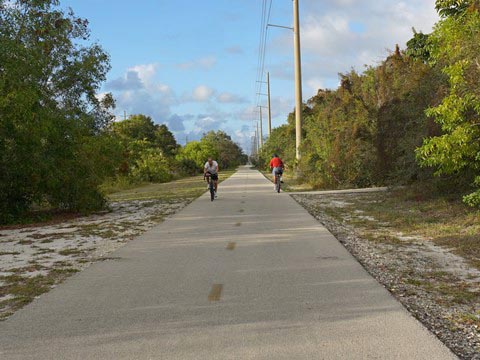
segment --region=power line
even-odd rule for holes
[[[256,84],[258,84],[256,88],[256,105],[260,107],[260,96],[263,94],[262,89],[264,83],[262,80],[265,70],[266,47],[268,34],[268,30],[270,26],[293,30],[294,36],[294,59],[295,81],[295,109],[296,155],[296,159],[300,160],[301,156],[300,151],[300,147],[302,140],[302,104],[303,106],[302,91],[301,60],[300,31],[299,0],[293,0],[293,17],[294,23],[293,28],[285,26],[270,24],[270,19],[273,0],[269,0],[271,5],[267,6],[268,0],[263,0],[262,5],[262,11],[260,35],[259,50],[258,64]],[[270,100],[269,102],[269,110],[270,108]],[[260,123],[263,121],[260,118]]]
[[[257,70],[255,86],[255,93],[254,100],[256,105],[252,113],[252,127],[254,128],[257,126],[253,125],[258,121],[255,110],[260,104],[260,97],[262,93],[264,81],[263,80],[265,69],[266,54],[268,34],[268,25],[270,21],[272,10],[273,0],[263,0],[262,3],[260,24],[258,53],[257,64]]]
[[[259,56],[258,62],[257,75],[257,94],[262,92],[263,81],[261,81],[263,78],[265,70],[265,66],[266,52],[268,33],[268,24],[270,20],[273,1],[274,0],[270,0],[267,12],[267,1],[269,0],[264,0],[262,6],[262,17],[260,33]],[[257,106],[259,101],[259,96],[256,97]]]

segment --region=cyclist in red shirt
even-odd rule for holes
[[[277,154],[274,154],[270,162],[270,168],[272,171],[274,185],[275,183],[275,176],[277,172],[280,176],[283,174],[283,169],[284,165],[282,161],[278,156]]]

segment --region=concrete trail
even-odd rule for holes
[[[111,255],[115,260],[96,263],[0,324],[0,359],[302,359],[455,359],[454,355],[418,322],[382,287],[372,278],[335,238],[288,195],[274,193],[272,184],[256,171],[242,167],[235,175],[220,185],[218,200],[211,203],[207,193],[179,213]]]

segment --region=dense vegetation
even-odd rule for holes
[[[0,0],[0,224],[17,221],[33,209],[55,209],[84,212],[103,208],[105,200],[100,187],[106,180],[130,182],[150,181],[163,182],[182,175],[196,172],[208,155],[220,156],[223,168],[234,166],[245,160],[240,148],[223,132],[206,134],[201,141],[192,143],[183,149],[178,146],[172,134],[165,125],[156,125],[148,116],[138,115],[120,123],[114,123],[111,111],[115,103],[111,93],[99,98],[98,92],[110,68],[109,57],[99,44],[89,42],[88,21],[77,17],[70,11],[66,13],[60,9],[58,0],[15,1]]]
[[[367,68],[362,74],[354,71],[341,75],[341,84],[337,90],[321,90],[307,102],[302,110],[304,115],[302,157],[298,165],[295,160],[295,135],[294,116],[290,114],[287,124],[274,130],[259,155],[260,166],[266,166],[272,153],[278,152],[291,167],[298,167],[301,173],[309,175],[303,179],[318,188],[401,184],[429,180],[436,175],[442,179],[441,184],[467,192],[463,200],[474,207],[480,205],[480,104],[480,87],[478,80],[480,73],[478,58],[480,51],[480,8],[478,0],[438,0],[436,4],[441,18],[431,34],[414,33],[405,51],[397,50],[378,66]]]
[[[166,182],[179,177],[198,174],[202,170],[207,158],[211,156],[217,160],[222,169],[234,168],[246,162],[246,156],[238,145],[223,130],[206,132],[199,141],[193,141],[182,147],[177,144],[174,136],[164,124],[155,124],[151,118],[142,114],[130,116],[127,120],[112,123],[109,129],[109,133],[121,146],[121,161],[115,176],[111,181],[123,183],[158,182]]]

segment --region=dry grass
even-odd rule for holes
[[[13,275],[0,277],[0,279],[3,284],[0,288],[0,298],[6,298],[6,300],[0,300],[0,320],[5,319],[16,311],[29,303],[42,294],[49,291],[52,286],[61,282],[70,275],[78,271],[79,270],[68,268],[58,268],[52,270],[46,275],[40,275],[33,277],[26,277],[18,275]]]
[[[386,229],[390,233],[400,233],[406,236],[429,239],[436,244],[451,249],[454,253],[467,259],[473,265],[480,269],[480,211],[468,207],[462,203],[458,197],[437,197],[427,196],[418,193],[419,189],[412,189],[405,188],[383,193],[375,193],[332,195],[322,196],[335,201],[342,202],[346,205],[339,207],[321,207],[324,212],[340,221],[344,221],[362,230],[366,237],[375,241],[385,236],[386,242],[397,242],[390,236],[382,235]]]
[[[454,253],[468,259],[470,263],[480,269],[480,211],[467,207],[456,198],[433,198],[428,199],[414,198],[408,193],[395,192],[392,197],[384,200],[375,214],[379,219],[384,219],[406,234],[418,234],[432,240],[436,244],[452,249]]]
[[[165,200],[194,199],[203,194],[206,190],[206,184],[202,176],[196,176],[166,183],[158,184],[147,184],[136,188],[128,189],[113,193],[108,195],[109,200],[114,201],[127,201],[134,200],[157,199]],[[224,181],[237,171],[232,170],[220,172],[219,177],[220,182]]]

